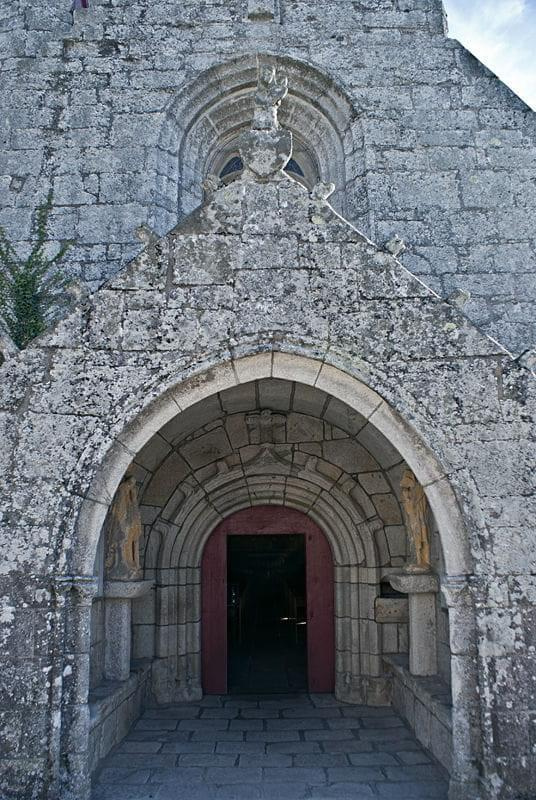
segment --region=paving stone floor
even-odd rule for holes
[[[205,697],[201,703],[147,710],[123,742],[103,762],[94,784],[93,800],[301,800],[391,798],[395,800],[445,800],[447,796],[446,774],[421,747],[401,718],[390,708],[372,708],[342,704],[329,695],[243,696]]]

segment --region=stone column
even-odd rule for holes
[[[479,686],[477,666],[477,638],[474,597],[473,592],[477,589],[474,579],[461,576],[446,577],[442,581],[441,590],[447,604],[449,617],[453,706],[452,717],[453,760],[449,796],[452,800],[480,800],[486,796],[480,784],[483,757],[482,746],[481,715],[479,703]]]
[[[90,717],[88,704],[91,613],[92,602],[98,591],[98,581],[93,575],[59,575],[54,577],[52,586],[58,610],[63,616],[63,628],[58,624],[58,632],[63,631],[63,640],[57,644],[57,672],[52,678],[57,698],[61,693],[61,726],[54,726],[55,737],[53,757],[54,773],[53,796],[77,797],[81,800],[90,800],[90,780],[87,757],[90,725]],[[56,699],[53,694],[51,704],[54,711]],[[65,763],[69,763],[69,771],[62,768]]]
[[[131,627],[132,623],[132,600],[142,596],[150,591],[154,585],[153,581],[133,580],[111,580],[104,583],[105,610],[105,652],[104,677],[108,680],[123,681],[128,679],[130,674],[132,635]]]
[[[389,578],[391,586],[397,591],[408,595],[409,601],[409,665],[411,674],[417,676],[429,676],[437,673],[436,599],[439,588],[438,577],[432,573],[407,573],[392,574]]]

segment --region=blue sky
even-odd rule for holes
[[[507,84],[526,102],[536,110],[536,0],[443,0],[449,22],[449,35],[458,40]]]

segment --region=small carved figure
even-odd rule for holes
[[[327,201],[330,196],[334,193],[336,187],[334,183],[318,182],[313,188],[311,192],[312,198],[316,201],[320,203]]]
[[[408,565],[406,572],[426,572],[430,570],[430,539],[427,521],[428,506],[426,496],[423,488],[418,482],[412,471],[406,469],[401,480],[401,500],[406,516],[408,531],[415,553],[415,563]]]
[[[131,476],[123,480],[117,491],[109,511],[106,533],[105,569],[107,578],[123,580],[135,580],[140,578],[139,543],[142,532],[142,522],[137,497],[136,479]]]
[[[259,69],[258,83],[257,90],[254,97],[255,103],[255,113],[253,127],[261,130],[274,128],[278,128],[277,114],[277,110],[288,93],[288,76],[278,73],[275,67],[264,65]]]
[[[447,297],[447,302],[461,310],[465,307],[471,298],[471,294],[470,292],[458,289],[456,289]]]

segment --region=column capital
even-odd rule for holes
[[[387,576],[392,588],[401,593],[410,595],[415,594],[436,594],[439,590],[439,581],[437,575],[431,572],[419,573],[402,572],[392,574]]]
[[[153,589],[155,585],[153,581],[135,580],[109,580],[104,582],[104,597],[107,599],[116,599],[131,600],[143,596]]]
[[[70,592],[74,592],[77,596],[79,601],[92,601],[97,594],[99,585],[98,578],[92,575],[56,575],[52,577],[52,589],[56,597],[61,597],[65,598]]]
[[[450,608],[469,607],[474,604],[473,593],[474,595],[474,582],[470,576],[445,576],[441,582],[441,592],[448,607]]]

